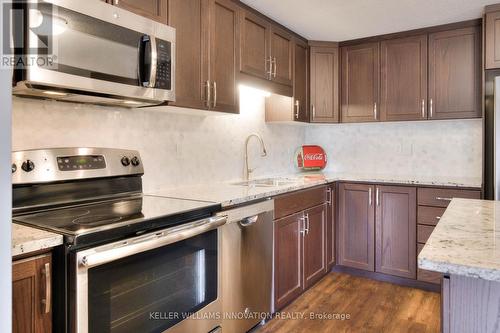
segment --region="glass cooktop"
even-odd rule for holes
[[[220,210],[220,205],[209,202],[144,195],[117,200],[100,202],[92,204],[64,208],[13,217],[14,222],[36,227],[65,235],[76,236],[103,231],[120,227],[162,219],[162,225],[180,224],[184,221],[204,215],[208,215]]]

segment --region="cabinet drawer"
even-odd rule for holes
[[[275,205],[275,220],[307,209],[316,206],[320,205],[326,202],[326,186],[316,187],[318,188],[309,189],[288,194],[281,196],[279,196],[274,199]]]
[[[437,272],[429,271],[421,269],[418,269],[417,274],[417,280],[432,283],[439,284],[441,283],[442,275],[441,273]],[[417,255],[420,253],[424,246],[424,244],[418,244],[417,247]]]
[[[447,207],[451,201],[452,198],[480,199],[481,195],[481,191],[470,190],[450,189],[428,188],[418,188],[418,205],[432,206],[439,207]]]
[[[433,231],[434,230],[434,226],[418,225],[417,228],[417,242],[420,243],[425,244],[428,239]]]
[[[417,220],[418,224],[435,226],[437,224],[444,213],[446,209],[447,208],[436,207],[422,206],[418,206],[418,216]]]

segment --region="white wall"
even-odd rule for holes
[[[351,172],[363,174],[386,176],[412,176],[408,179],[451,178],[482,178],[482,119],[477,119],[467,120],[380,123],[326,125],[309,126],[306,130],[306,141],[311,144],[319,144],[323,146],[329,155],[328,170],[336,172]]]
[[[0,332],[11,332],[11,283],[12,279],[11,270],[11,172],[10,168],[11,162],[11,71],[0,70],[0,194],[0,296]]]

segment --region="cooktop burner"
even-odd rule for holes
[[[15,216],[14,221],[22,224],[33,225],[48,230],[67,235],[76,236],[115,228],[140,222],[162,218],[169,217],[170,224],[176,224],[175,216],[181,219],[183,214],[203,210],[216,210],[220,207],[209,202],[196,201],[145,195],[127,198],[118,200],[101,202],[81,206],[71,207],[45,211],[31,214]]]

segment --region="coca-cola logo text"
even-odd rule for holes
[[[304,155],[304,160],[317,161],[322,161],[324,159],[324,155],[320,153],[309,153]]]

